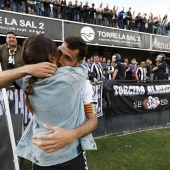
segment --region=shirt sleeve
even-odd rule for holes
[[[82,90],[82,94],[83,102],[84,104],[88,104],[93,102],[93,97],[94,93],[92,85],[89,80],[85,80],[84,85]]]

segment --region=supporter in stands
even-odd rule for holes
[[[162,35],[162,21],[160,13],[158,16],[157,26],[157,30],[156,34],[161,35]]]
[[[153,21],[154,27],[154,34],[157,34],[158,21],[158,16],[155,16],[154,19],[154,23]]]
[[[28,14],[32,14],[33,15],[35,11],[34,12],[35,9],[36,1],[32,0],[27,0],[27,6]]]
[[[126,70],[126,80],[132,80],[132,73],[129,67],[130,63],[129,65],[128,58],[126,58],[124,59],[124,63]]]
[[[154,31],[154,27],[153,29],[154,26],[153,23],[154,25],[154,20],[153,15],[154,14],[150,13],[148,19],[148,33],[152,33],[153,35]]]
[[[12,5],[12,11],[17,12],[21,12],[21,0],[17,1],[19,0],[13,0],[11,1]]]
[[[9,0],[4,0],[4,10],[6,10],[10,11],[12,9],[9,7],[13,6],[11,4],[11,1]]]
[[[124,29],[124,18],[125,12],[124,11],[124,7],[122,7],[122,9],[118,14],[118,24],[119,28]]]
[[[136,26],[135,24],[136,20],[135,17],[135,11],[132,12],[132,17],[130,23],[130,29],[134,31],[136,30]]]
[[[6,43],[2,45],[0,45],[0,60],[2,68],[2,70],[4,70],[20,67],[22,65],[21,62],[20,56],[21,52],[21,47],[18,45],[15,33],[12,32],[8,32],[6,35]]]
[[[103,9],[104,10],[102,6],[103,5],[101,1],[100,5],[96,10],[96,21],[97,25],[103,25],[103,11],[104,13]]]
[[[112,61],[110,66],[108,66],[108,77],[107,75],[106,79],[111,80],[112,80],[113,75],[114,71],[115,63],[116,62]]]
[[[72,1],[69,1],[68,6],[68,20],[73,21],[74,21],[74,8],[72,4]]]
[[[147,80],[153,80],[153,75],[152,70],[154,67],[154,65],[153,65],[151,60],[149,59],[147,59],[146,62],[146,68],[147,72],[146,77],[147,75]]]
[[[110,12],[108,5],[109,4],[107,4],[103,11],[103,25],[105,26],[109,26],[109,22]]]
[[[165,14],[162,20],[162,35],[166,35],[166,29],[168,22],[168,17],[167,19],[168,15],[166,14]]]
[[[142,15],[142,20],[141,31],[143,32],[147,32],[148,28],[148,20],[146,16],[148,15],[145,13]]]
[[[105,78],[103,75],[103,69],[101,63],[99,61],[99,55],[98,54],[94,54],[93,57],[93,61],[94,61],[91,67],[91,71],[92,81],[95,81],[93,82],[97,83],[101,80]]]
[[[131,25],[130,25],[132,18],[131,7],[129,7],[128,11],[126,13],[125,24],[126,22],[126,29],[130,30],[131,29]]]
[[[101,56],[100,55],[99,60],[99,61],[101,65],[103,61],[103,57]],[[94,57],[93,58],[94,60]]]
[[[59,7],[59,3],[58,0],[50,0],[51,5],[50,8],[50,16],[56,18],[58,18]]]
[[[78,0],[75,0],[75,4],[73,5],[74,9],[74,21],[80,22],[80,6],[78,4]]]
[[[104,77],[106,77],[108,74],[107,69],[108,71],[108,66],[106,60],[106,58],[104,56],[103,59],[102,63],[101,63]]]
[[[158,54],[158,57],[157,55],[155,62],[156,60],[157,64],[152,70],[154,74],[154,79],[159,80],[164,80],[166,77],[166,67],[167,65],[165,61],[166,60],[166,56],[163,54]]]
[[[35,9],[34,13],[35,15],[42,16],[44,15],[44,8],[43,3],[40,2],[42,1],[36,0],[35,8],[34,11]]]
[[[80,22],[83,22],[83,11],[84,13],[83,7],[83,3],[81,2],[79,2],[80,10]]]
[[[109,10],[109,16],[108,20],[109,24],[110,27],[114,27],[113,16],[113,10]]]
[[[139,81],[145,82],[146,80],[146,75],[147,71],[145,67],[145,63],[143,60],[140,64],[140,66],[141,67],[137,68],[135,75],[136,73],[136,80]]]
[[[120,54],[114,54],[112,57],[112,61],[116,63],[116,66],[114,67],[113,80],[125,80],[126,76],[126,69],[124,63],[120,62],[122,61]]]
[[[90,14],[89,18],[90,16],[90,24],[96,24],[96,12],[95,5],[96,4],[92,3],[92,7],[90,9],[89,16]]]
[[[117,10],[118,12],[118,7],[114,6],[113,7],[113,22],[114,28],[118,28],[118,17]]]
[[[135,19],[136,19],[136,29],[137,31],[141,31],[142,25],[142,20],[141,13],[139,12]]]
[[[88,4],[88,0],[87,2],[86,0],[85,5],[83,5],[83,17],[82,15],[83,19],[83,23],[89,23],[90,15],[89,17],[90,12],[90,8]]]

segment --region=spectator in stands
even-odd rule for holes
[[[102,65],[103,59],[103,57],[101,55],[99,58],[99,61]],[[94,58],[93,57],[93,59],[94,59]]]
[[[126,70],[125,65],[121,62],[122,60],[120,54],[114,54],[112,57],[112,61],[116,63],[116,66],[114,67],[113,80],[125,80],[126,76]]]
[[[149,15],[148,20],[148,33],[152,33],[153,35],[154,31],[154,27],[153,29],[154,25],[154,20],[152,11]]]
[[[27,0],[27,4],[28,14],[32,14],[33,15],[35,11],[34,11],[36,3],[36,1],[31,0]],[[43,1],[44,0],[42,0],[42,1]]]
[[[69,1],[68,6],[68,20],[73,21],[74,21],[74,8],[72,4],[72,1]]]
[[[109,26],[109,21],[110,11],[108,5],[109,4],[107,4],[103,11],[103,25],[105,26]]]
[[[141,67],[137,68],[135,75],[136,73],[136,80],[139,81],[145,82],[146,80],[146,75],[147,71],[145,67],[145,63],[143,60],[140,64],[140,66]]]
[[[151,60],[149,59],[147,59],[146,62],[146,68],[147,72],[146,77],[147,75],[147,80],[153,80],[153,75],[152,70],[154,67],[154,65],[153,65]]]
[[[83,3],[81,2],[79,2],[80,10],[80,22],[83,22],[83,12],[84,14]]]
[[[85,23],[89,23],[90,15],[90,8],[88,4],[88,1],[86,1],[84,6],[83,7],[83,22]]]
[[[132,12],[132,17],[130,21],[130,29],[134,31],[136,30],[136,25],[135,24],[136,20],[135,15],[135,11]]]
[[[130,64],[129,63],[128,58],[126,58],[124,59],[124,63],[126,70],[126,80],[132,80],[132,73],[129,67]]]
[[[109,10],[109,16],[108,20],[109,24],[110,27],[114,27],[113,16],[113,10]]]
[[[113,75],[114,71],[115,63],[116,62],[112,61],[110,66],[108,66],[108,77],[107,75],[106,79],[111,80],[112,80]]]
[[[167,65],[165,61],[166,60],[166,56],[163,54],[158,54],[158,57],[157,55],[155,62],[156,60],[157,64],[152,70],[154,74],[154,79],[159,80],[164,80],[166,77],[166,65]]]
[[[106,60],[106,59],[107,58],[103,57],[102,63],[101,63],[104,77],[106,77],[108,73],[107,70],[108,70],[108,66]]]
[[[53,11],[51,11],[52,14],[54,18],[58,18],[59,16],[59,4],[58,0],[51,0],[52,5],[53,3],[53,9],[52,7]]]
[[[157,33],[155,34],[162,35],[162,21],[160,13],[158,16],[157,29]]]
[[[124,7],[122,7],[122,9],[118,14],[118,24],[119,28],[124,29],[124,18],[125,12],[124,11]]]
[[[130,30],[131,28],[130,21],[131,23],[132,18],[131,7],[129,7],[128,11],[126,13],[125,24],[126,22],[126,29]]]
[[[21,1],[19,0],[20,1],[16,0],[12,0],[14,1],[11,1],[12,5],[12,11],[17,12],[21,12]]]
[[[99,61],[99,55],[98,54],[94,54],[93,57],[93,61],[94,61],[91,67],[91,71],[92,81],[95,81],[93,82],[97,83],[101,80],[105,78],[103,75],[103,69],[101,63]]]
[[[168,22],[168,17],[167,19],[168,15],[166,14],[165,14],[162,20],[162,35],[166,35],[166,29]]]
[[[118,7],[117,6],[113,6],[113,22],[114,28],[118,28],[118,13],[117,15]]]
[[[43,3],[40,2],[42,1],[36,0],[35,8],[34,11],[35,9],[34,13],[35,15],[42,16],[44,15],[44,8]],[[54,1],[50,0],[51,3],[54,3],[52,2]],[[52,15],[53,13],[53,11],[51,11]],[[52,9],[53,10],[53,7],[51,7]]]
[[[103,9],[102,5],[103,5],[101,1],[100,5],[96,10],[96,19],[97,25],[103,25],[103,11],[104,13]]]
[[[65,15],[67,15],[66,10],[67,5],[66,0],[62,0],[61,2],[60,0],[60,10],[62,19],[66,19],[67,16]]]
[[[10,11],[11,10],[10,6],[11,8],[11,1],[9,0],[4,0],[4,10],[6,10]]]
[[[154,27],[154,34],[157,34],[158,21],[158,16],[155,16],[154,19],[154,23],[153,21]]]
[[[139,12],[135,19],[136,19],[136,29],[137,31],[141,31],[142,25],[142,20],[141,13]]]
[[[90,13],[89,11],[90,15],[90,24],[96,24],[96,12],[95,5],[96,4],[92,3],[92,7],[90,9]]]
[[[167,36],[170,36],[170,23],[169,21],[166,28]]]
[[[80,22],[80,6],[78,4],[78,0],[75,0],[75,4],[73,5],[74,9],[74,21]]]
[[[4,70],[20,67],[22,65],[21,62],[20,56],[21,52],[21,48],[18,44],[17,42],[16,35],[12,32],[8,32],[6,35],[6,43],[2,45],[0,45],[0,60],[2,68],[2,70]]]
[[[147,32],[148,26],[148,20],[146,16],[148,15],[145,13],[142,15],[142,20],[141,31],[143,32]]]

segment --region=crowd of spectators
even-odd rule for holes
[[[158,55],[158,56],[153,64],[152,60],[148,58],[144,61],[142,60],[139,64],[135,58],[131,59],[130,64],[128,58],[124,58],[124,60],[121,59],[116,61],[111,60],[104,57],[99,56],[98,54],[94,54],[91,58],[87,59],[88,67],[89,65],[89,79],[93,82],[97,83],[103,79],[114,80],[128,80],[141,81],[145,82],[147,80],[151,80],[149,81],[156,80],[163,80],[170,79],[170,71],[169,66],[165,61],[165,59],[164,54]],[[114,76],[115,71],[116,69],[118,73],[123,71],[123,78],[119,76]],[[124,65],[120,67],[118,65]],[[120,54],[115,54],[118,55]]]
[[[41,16],[50,17],[67,20],[73,21],[93,24],[107,26],[117,28],[137,31],[151,33],[161,35],[169,35],[167,30],[170,30],[170,21],[168,24],[168,16],[166,13],[162,18],[161,15],[153,16],[152,11],[148,16],[146,13],[142,14],[139,12],[136,14],[134,10],[132,11],[130,6],[128,10],[125,10],[123,6],[123,8],[119,10],[117,6],[109,7],[108,3],[104,8],[102,2],[97,8],[93,2],[90,6],[87,0],[84,5],[82,2],[78,2],[78,0],[66,2],[66,0],[0,0],[0,8],[6,10],[37,15]]]

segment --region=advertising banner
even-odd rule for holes
[[[72,23],[68,22],[64,22],[64,37],[66,37],[70,35],[70,29],[71,31],[71,35],[80,36],[88,43],[99,44],[103,45],[118,46],[135,48],[148,49],[150,48],[150,37],[148,34],[144,34],[137,32],[128,31],[124,30],[111,28],[107,27],[102,27],[90,25],[80,24]]]
[[[164,37],[160,36],[152,35],[152,49],[155,50],[166,51],[170,51],[170,38],[168,37]]]
[[[61,40],[62,42],[62,33],[61,35],[62,29],[62,22],[59,20],[48,18],[35,16],[24,14],[17,13],[13,12],[5,12],[1,10],[0,11],[0,34],[5,34],[10,31],[15,33],[18,36],[23,36],[28,37],[36,34],[36,32],[41,32],[46,36],[52,39],[57,40]]]

